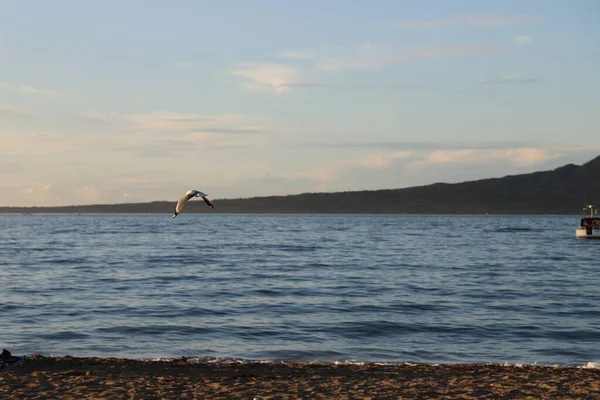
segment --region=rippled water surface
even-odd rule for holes
[[[600,360],[600,242],[574,239],[578,217],[534,216],[213,215],[184,213],[174,220],[168,215],[0,215],[0,345],[17,354],[40,354],[142,358],[159,357],[209,357],[272,360],[314,360],[405,361],[434,363],[479,362],[578,365]]]

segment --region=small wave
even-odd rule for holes
[[[300,245],[278,244],[274,244],[270,245],[266,245],[260,246],[267,249],[276,250],[287,252],[312,252],[323,249],[323,246],[311,245],[304,246]]]
[[[43,339],[52,340],[64,340],[83,339],[88,337],[89,335],[83,333],[72,331],[60,331],[54,333],[46,334],[42,334],[39,336]]]
[[[536,230],[531,228],[517,227],[504,227],[506,228],[500,228],[493,231],[497,232],[504,233],[525,232],[530,232]]]
[[[389,366],[398,366],[417,367],[425,365],[429,366],[452,365],[444,363],[428,363],[404,361],[375,361],[345,360],[322,361],[317,359],[313,360],[301,360],[297,359],[290,361],[283,359],[254,359],[250,358],[194,356],[195,357],[182,357],[178,358],[170,357],[138,358],[142,361],[163,362],[170,362],[180,360],[184,360],[189,363],[196,364],[208,363],[217,364],[285,364],[325,366],[336,365],[353,365],[362,366],[366,365]],[[472,365],[484,365],[511,368],[543,367],[562,368],[600,369],[600,362],[589,362],[586,364],[578,366],[555,364],[540,364],[536,362],[530,363],[510,363],[506,362],[502,363],[484,362],[479,363],[472,363]],[[47,353],[51,357],[60,355]]]
[[[600,369],[600,362],[588,362],[588,363],[579,367],[579,368],[588,369]]]
[[[181,335],[204,334],[211,332],[213,329],[200,327],[169,325],[150,325],[146,326],[119,326],[99,328],[96,330],[99,332],[120,334],[133,335],[150,335],[148,336],[170,334]]]

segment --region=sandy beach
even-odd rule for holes
[[[472,364],[450,365],[398,364],[400,365],[311,363],[191,363],[184,359],[169,361],[146,361],[110,358],[89,358],[33,356],[26,359],[25,363],[0,369],[0,399],[262,399],[515,399],[600,399],[600,369],[537,366],[511,366]]]

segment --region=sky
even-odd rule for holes
[[[120,0],[86,1],[0,0],[0,206],[43,206],[127,203],[178,199],[187,189],[199,189],[215,199],[325,192],[403,188],[440,182],[458,182],[552,169],[570,163],[581,165],[600,154],[600,2],[593,0],[505,0],[371,1],[323,0],[284,1]]]

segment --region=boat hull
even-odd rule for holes
[[[598,239],[600,239],[600,229],[592,229],[590,234],[586,228],[581,227],[576,230],[576,238]]]

